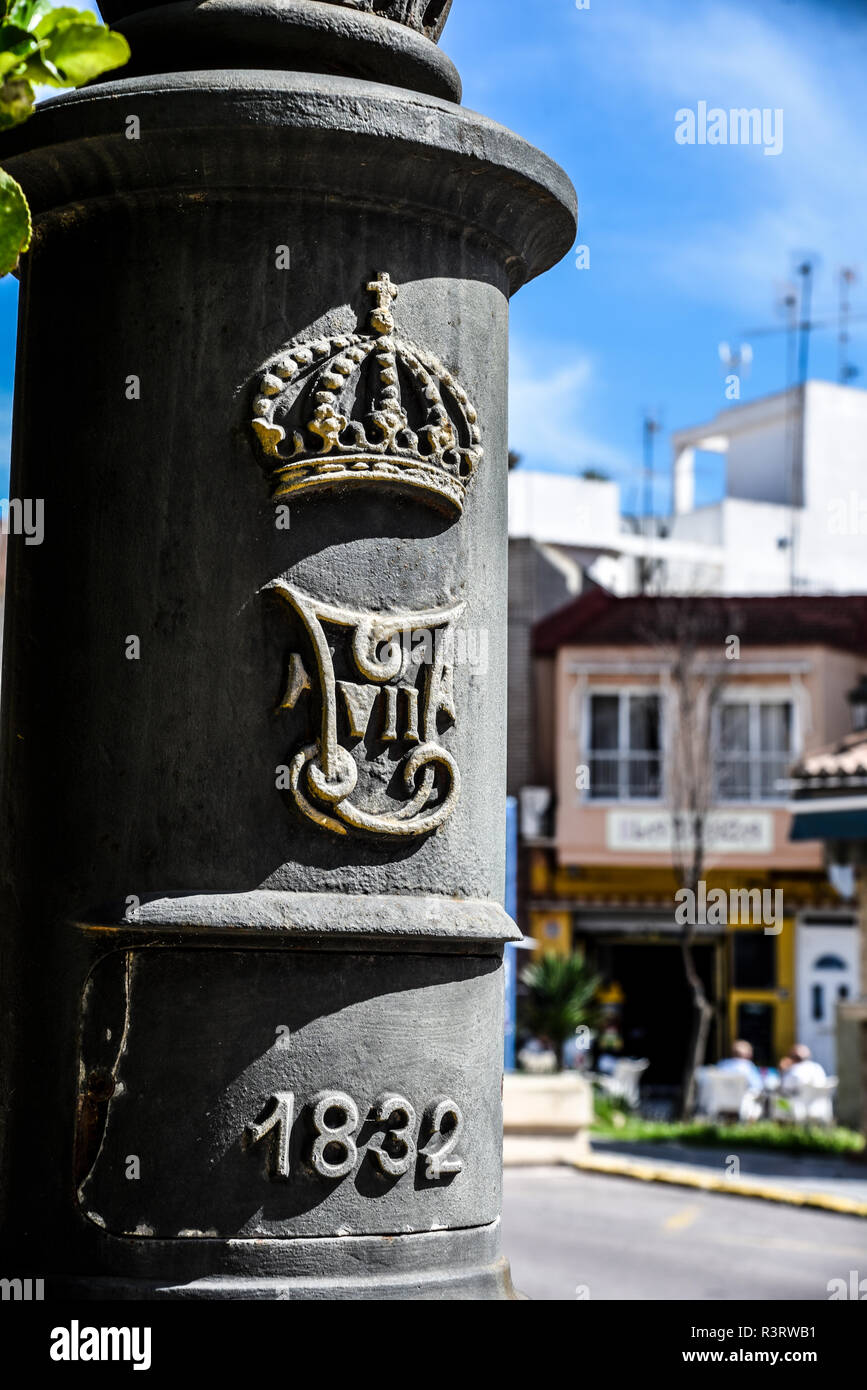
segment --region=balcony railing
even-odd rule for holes
[[[779,784],[787,778],[793,754],[776,752],[747,755],[743,753],[717,755],[715,761],[715,799],[722,802],[731,801],[785,800],[785,793],[781,792]]]
[[[589,775],[588,795],[593,799],[624,800],[659,800],[662,794],[662,759],[658,753],[637,751],[590,754],[588,759]]]
[[[661,755],[655,752],[632,751],[588,754],[586,758],[589,774],[588,798],[594,800],[660,800],[663,794],[663,763]],[[753,755],[737,754],[717,755],[714,760],[714,802],[753,802],[786,799],[781,787],[789,774],[792,755],[777,752]]]

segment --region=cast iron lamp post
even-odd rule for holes
[[[503,1298],[512,1290],[499,1245],[503,944],[517,933],[503,910],[508,297],[563,256],[575,237],[575,196],[562,171],[512,133],[460,107],[458,74],[436,46],[449,1],[209,0],[103,11],[129,37],[134,59],[122,77],[48,102],[0,151],[34,208],[35,242],[22,274],[12,491],[45,500],[45,543],[28,548],[11,537],[3,679],[4,1211],[9,1272],[46,1278],[49,1298]]]

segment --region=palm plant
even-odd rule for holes
[[[568,956],[546,954],[522,971],[522,981],[531,991],[524,1004],[525,1020],[536,1035],[549,1039],[555,1048],[559,1065],[562,1070],[564,1045],[580,1026],[594,1027],[599,1019],[599,1010],[594,1001],[602,979],[593,972],[582,955],[576,953]]]

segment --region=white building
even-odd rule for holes
[[[672,437],[674,516],[636,524],[621,517],[619,484],[516,469],[510,476],[510,535],[564,548],[599,583],[620,595],[638,590],[643,567],[651,591],[740,594],[867,592],[867,391],[817,380],[788,392],[729,407],[707,424],[675,432]],[[699,454],[725,455],[725,498],[708,506],[695,506],[695,468]]]

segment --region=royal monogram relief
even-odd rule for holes
[[[451,516],[461,514],[466,492],[483,453],[477,413],[460,383],[434,356],[396,336],[392,307],[399,290],[383,271],[367,287],[374,299],[367,333],[351,333],[306,342],[286,348],[267,367],[259,382],[251,423],[272,481],[272,497],[278,501],[325,489],[377,485],[419,496]]]
[[[296,752],[289,765],[286,785],[299,812],[320,826],[342,836],[353,833],[396,839],[413,838],[438,829],[452,813],[460,793],[460,774],[456,761],[439,739],[457,721],[454,692],[454,631],[465,604],[411,613],[369,613],[318,601],[280,579],[267,586],[292,613],[309,640],[313,668],[308,671],[302,652],[291,653],[281,709],[292,710],[309,699],[319,737]]]

